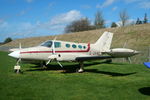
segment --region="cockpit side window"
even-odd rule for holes
[[[52,45],[52,41],[47,41],[43,43],[39,46],[51,47]]]
[[[61,42],[54,42],[55,46],[55,48],[60,48],[61,46]]]

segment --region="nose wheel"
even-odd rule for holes
[[[21,66],[17,65],[15,66],[14,67],[14,72],[18,74],[21,72],[20,67]]]

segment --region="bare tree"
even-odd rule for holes
[[[89,22],[88,18],[82,18],[78,20],[76,20],[72,22],[68,25],[65,27],[65,33],[73,32],[77,32],[82,31],[91,30],[93,28],[90,24],[90,20]]]
[[[129,18],[129,16],[126,10],[125,9],[121,11],[120,10],[119,16],[122,23],[122,26],[125,26],[126,25]]]
[[[96,29],[103,28],[105,27],[105,22],[103,18],[102,11],[97,11],[95,15],[95,24],[94,22]]]
[[[145,24],[148,23],[147,13],[145,13],[144,19],[143,23]]]

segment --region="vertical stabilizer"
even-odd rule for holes
[[[105,52],[109,50],[110,50],[110,48],[113,36],[113,33],[109,32],[104,32],[100,38],[95,42],[94,47],[95,50],[101,52]]]

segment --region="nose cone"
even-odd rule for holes
[[[8,55],[14,58],[19,58],[20,56],[20,51],[15,51],[9,54]]]
[[[135,49],[134,54],[135,55],[136,55],[140,53],[140,51],[136,51]]]

